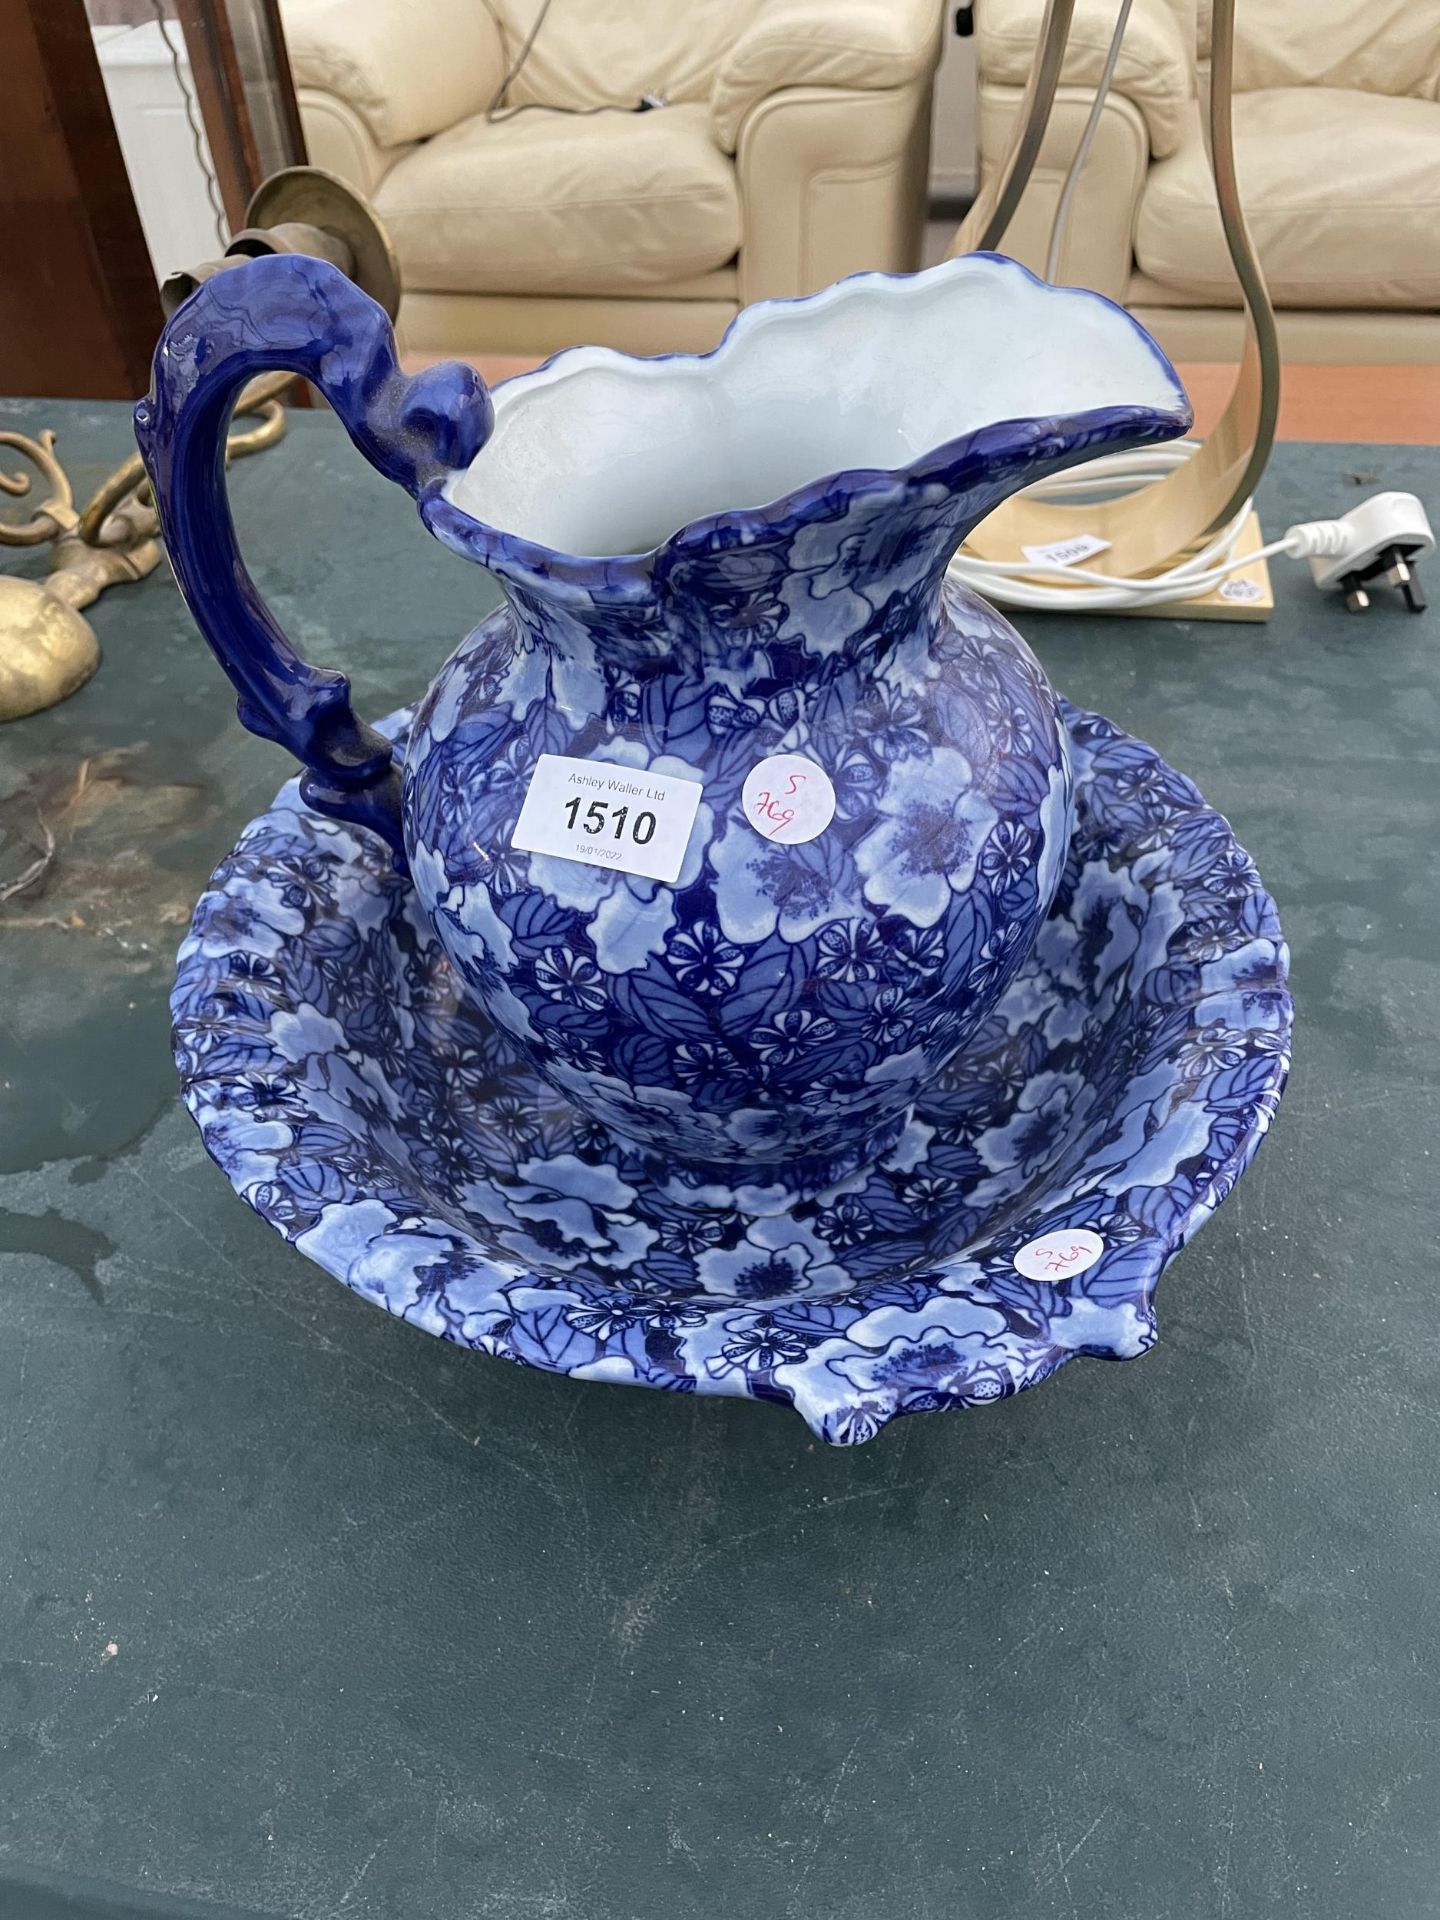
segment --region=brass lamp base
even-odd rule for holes
[[[1267,561],[1262,558],[1252,558],[1215,587],[1199,595],[1140,607],[1109,609],[1112,616],[1189,621],[1204,620],[1232,623],[1266,623],[1275,608],[1275,596]],[[1238,559],[1258,554],[1264,542],[1258,516],[1252,508],[1237,539],[1233,555]]]
[[[1250,498],[1269,458],[1276,428],[1281,376],[1278,339],[1272,305],[1244,216],[1235,169],[1233,115],[1236,0],[1215,0],[1204,12],[1209,19],[1208,97],[1205,112],[1209,162],[1223,231],[1245,313],[1246,331],[1241,363],[1225,413],[1191,459],[1134,493],[1079,507],[1015,496],[980,523],[967,538],[968,550],[986,560],[1005,561],[1032,545],[1068,540],[1082,527],[1107,541],[1106,570],[1128,576],[1153,575],[1232,520]],[[1061,77],[1076,0],[1047,0],[1035,56],[1005,162],[987,181],[961,226],[952,253],[998,247],[1033,170]],[[1185,617],[1264,619],[1267,611],[1242,594],[1218,594],[1145,611]]]

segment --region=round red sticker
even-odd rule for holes
[[[770,756],[756,765],[746,778],[741,799],[747,822],[764,837],[782,844],[800,844],[816,838],[830,823],[837,807],[834,787],[825,769],[813,760],[794,753]]]
[[[1104,1251],[1104,1240],[1090,1229],[1060,1229],[1038,1237],[1021,1248],[1014,1258],[1013,1266],[1025,1278],[1038,1281],[1055,1282],[1068,1279],[1086,1271],[1099,1260]]]

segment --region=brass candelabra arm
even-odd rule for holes
[[[150,502],[149,484],[138,452],[115,469],[97,489],[78,518],[77,529],[82,541],[91,546],[127,546],[135,539],[154,535],[159,527]],[[285,413],[280,399],[295,377],[283,371],[258,377],[243,390],[234,408],[235,417],[257,415],[256,425],[229,434],[226,449],[227,459],[242,457],[272,445],[285,433]]]
[[[18,525],[0,517],[0,545],[24,547],[46,544],[77,525],[70,482],[54,453],[55,433],[47,428],[36,439],[11,430],[0,430],[0,446],[12,448],[28,459],[51,490],[33,509],[29,520]],[[31,493],[35,481],[29,472],[8,473],[0,468],[0,491],[18,499]]]
[[[70,483],[56,455],[54,431],[47,429],[35,438],[0,429],[0,446],[12,448],[30,462],[49,490],[21,525],[0,519],[0,545],[31,548],[53,542],[51,573],[43,581],[0,576],[0,722],[42,710],[78,689],[91,676],[99,662],[98,641],[80,612],[110,586],[141,580],[158,565],[163,550],[147,477],[138,453],[114,468],[77,514]],[[284,371],[259,376],[242,391],[234,415],[255,421],[227,436],[226,458],[241,458],[271,445],[284,434],[286,422],[280,398],[295,377]],[[0,492],[20,499],[36,485],[30,473],[0,471]]]
[[[55,569],[43,584],[44,593],[78,609],[89,605],[110,585],[135,582],[149,574],[161,560],[164,547],[153,532],[147,536],[142,533],[123,544],[91,545],[75,534],[63,535],[54,548]],[[153,509],[144,509],[153,526]]]

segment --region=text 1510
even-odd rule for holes
[[[590,836],[599,836],[613,830],[613,838],[618,841],[625,837],[628,821],[630,838],[635,845],[644,846],[653,838],[657,823],[655,814],[648,809],[633,813],[627,804],[616,805],[595,799],[586,804],[579,795],[564,804],[568,827],[573,830],[578,826]],[[580,811],[583,804],[585,808],[583,818]]]

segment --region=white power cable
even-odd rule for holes
[[[950,563],[949,574],[993,600],[1011,606],[1062,611],[1107,611],[1150,606],[1207,595],[1232,574],[1281,552],[1296,558],[1344,554],[1352,535],[1341,521],[1305,522],[1289,528],[1283,537],[1249,553],[1235,551],[1252,506],[1248,499],[1230,521],[1194,552],[1154,576],[1119,576],[1092,567],[1042,560],[989,561],[961,550]],[[1025,489],[1026,496],[1038,499],[1092,499],[1128,492],[1154,482],[1192,457],[1200,443],[1187,439],[1167,446],[1105,456]]]

